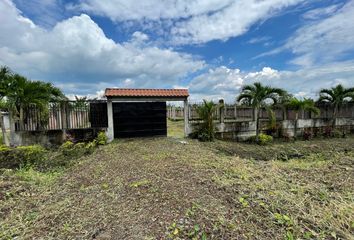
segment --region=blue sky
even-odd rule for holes
[[[0,0],[0,50],[0,65],[6,65],[15,71],[32,79],[54,82],[70,96],[79,95],[99,96],[106,87],[181,88],[189,88],[192,100],[225,98],[229,102],[234,100],[242,85],[258,81],[266,84],[284,88],[299,97],[315,97],[320,88],[333,86],[339,83],[349,86],[354,84],[354,0],[322,0],[262,0],[172,0],[168,1],[152,0],[79,0],[75,1],[59,0]]]

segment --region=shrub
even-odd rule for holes
[[[27,167],[33,165],[40,165],[45,161],[46,157],[46,153],[47,151],[41,146],[37,145],[34,145],[30,146],[22,146],[14,148],[3,146],[0,147],[0,168],[12,168]]]
[[[214,140],[214,133],[212,133],[206,130],[200,130],[197,134],[197,138],[201,141],[203,142],[212,141]]]
[[[285,142],[289,142],[293,140],[293,136],[292,138],[289,133],[285,132],[284,133],[283,132],[281,136]]]
[[[59,149],[62,151],[63,155],[68,156],[70,156],[72,154],[74,146],[74,143],[71,141],[67,141],[65,142],[61,145]]]
[[[336,128],[333,132],[333,136],[336,138],[344,138],[345,137],[345,133],[344,132],[337,129]]]
[[[63,155],[69,157],[75,158],[80,157],[83,155],[92,153],[97,145],[97,141],[96,140],[87,143],[81,142],[75,144],[72,142],[71,141],[67,141],[61,145],[60,149]]]
[[[266,145],[272,142],[273,142],[273,137],[269,135],[263,134],[261,134],[259,135],[258,144],[262,145]]]
[[[311,140],[314,136],[313,132],[312,132],[311,128],[308,128],[304,129],[303,135],[303,139],[306,140]]]
[[[333,132],[333,128],[331,126],[327,126],[324,128],[323,135],[323,136],[327,138],[332,136]]]
[[[266,145],[271,143],[272,141],[273,143],[273,137],[269,135],[261,133],[258,137],[258,141],[256,141],[256,136],[253,136],[249,138],[249,141],[252,142],[256,143],[260,145]]]
[[[215,111],[216,105],[216,104],[211,101],[203,100],[203,104],[199,106],[198,106],[197,110],[198,114],[202,121],[203,122],[199,124],[199,128],[195,134],[197,138],[201,141],[213,141],[215,136],[215,127],[213,121],[213,112]]]
[[[97,141],[95,140],[93,141],[92,141],[86,144],[85,147],[85,152],[86,154],[90,154],[94,152],[94,151],[97,146]]]
[[[100,131],[102,132],[99,132],[96,139],[96,143],[99,145],[106,145],[108,141],[108,139],[105,133],[106,132]]]

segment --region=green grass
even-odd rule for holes
[[[184,136],[184,121],[182,120],[173,121],[171,120],[167,120],[167,135],[170,137],[179,138],[183,138]]]
[[[299,141],[295,143],[277,143],[267,146],[261,146],[242,143],[217,141],[212,143],[203,143],[193,140],[182,143],[176,138],[156,138],[119,140],[100,148],[91,155],[76,160],[76,164],[57,172],[39,172],[33,169],[0,172],[0,239],[39,239],[193,239],[352,239],[354,232],[354,137],[343,139],[316,140],[308,142]]]

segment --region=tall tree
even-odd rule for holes
[[[354,95],[354,88],[345,88],[343,85],[339,84],[338,85],[329,89],[324,89],[320,90],[320,96],[318,101],[320,102],[324,102],[331,103],[333,107],[333,111],[332,120],[333,127],[335,127],[336,121],[337,116],[339,108],[346,102],[350,101],[350,99],[353,99]]]
[[[261,83],[257,82],[251,85],[247,85],[242,88],[241,93],[237,98],[237,101],[241,103],[247,104],[252,106],[254,111],[254,116],[256,123],[256,142],[259,138],[259,133],[260,123],[259,118],[260,112],[260,108],[267,105],[267,101],[273,102],[273,104],[277,103],[278,99],[286,94],[285,90],[279,88],[275,88],[268,86],[263,86]]]
[[[317,115],[320,113],[320,109],[315,106],[315,102],[311,99],[308,99],[306,98],[302,100],[301,100],[294,97],[293,98],[289,100],[286,104],[286,106],[287,108],[295,111],[295,116],[294,133],[294,137],[296,140],[298,126],[299,112],[306,111],[308,111]]]

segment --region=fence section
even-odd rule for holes
[[[15,131],[38,131],[49,130],[72,129],[79,129],[107,127],[108,123],[107,118],[107,105],[105,101],[66,101],[64,102],[50,102],[46,108],[39,108],[38,106],[32,105],[26,108],[19,110],[17,114],[13,117],[15,121]]]
[[[242,106],[235,104],[226,104],[222,105],[218,104],[213,113],[215,120],[220,120],[220,113],[223,112],[223,116],[225,121],[251,121],[254,117],[254,111],[252,107],[248,106]],[[332,119],[334,110],[330,104],[317,104],[317,106],[320,110],[320,114],[316,115],[308,111],[298,111],[298,119]],[[286,109],[279,106],[272,109],[274,116],[278,121],[285,120],[295,120],[297,111],[290,109]],[[354,103],[346,103],[338,109],[337,118],[354,118]],[[190,104],[188,111],[188,117],[189,121],[196,121],[201,119],[198,113],[198,109],[202,103],[196,104]],[[183,107],[175,108],[171,107],[167,109],[167,117],[173,119],[183,119],[184,115]],[[270,119],[269,112],[266,108],[261,108],[259,114],[259,119]]]

